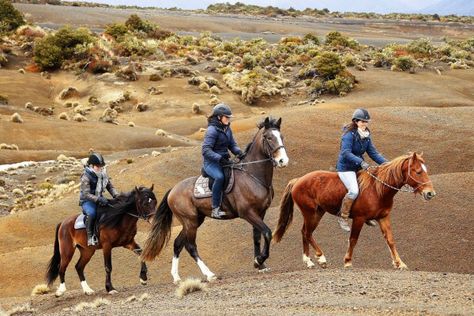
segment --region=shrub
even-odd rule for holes
[[[7,105],[8,103],[8,97],[0,94],[0,104],[3,105]]]
[[[9,32],[14,30],[25,23],[22,14],[12,5],[11,1],[5,0],[0,0],[0,34]]]
[[[434,47],[429,39],[424,38],[420,38],[409,43],[407,47],[408,52],[412,53],[415,57],[427,57],[431,56],[434,51]]]
[[[124,24],[120,23],[112,23],[114,24],[109,24],[107,25],[105,30],[104,33],[109,35],[113,37],[117,40],[124,36],[128,31],[128,27]]]
[[[351,48],[355,48],[359,46],[359,45],[356,40],[351,39],[348,37],[343,35],[339,32],[338,31],[335,31],[331,32],[326,35],[325,44],[328,45],[336,47],[337,46],[347,47]]]
[[[386,54],[382,52],[376,52],[373,57],[373,61],[374,67],[389,67],[391,66],[393,61],[393,57]]]
[[[22,118],[18,113],[14,113],[11,117],[10,119],[12,122],[19,123],[23,123],[23,119]]]
[[[242,63],[244,68],[250,70],[254,68],[257,64],[256,58],[251,54],[249,53],[245,53],[242,59]]]
[[[147,33],[151,31],[155,28],[150,22],[142,20],[138,15],[132,13],[125,23],[125,25],[129,30],[134,31],[141,31]]]
[[[334,79],[336,75],[342,71],[344,67],[339,57],[339,55],[333,52],[324,52],[316,58],[316,63],[315,65],[319,75],[326,79]]]
[[[47,36],[36,42],[34,50],[34,61],[43,69],[57,69],[62,65],[64,61],[73,57],[76,51],[77,46],[93,43],[95,39],[88,29],[80,28],[74,30],[69,27],[64,27],[54,34]]]
[[[312,33],[307,33],[303,38],[304,43],[306,44],[310,44],[319,45],[320,43],[319,39],[316,35]]]
[[[400,56],[402,57],[395,58],[393,62],[393,70],[408,71],[413,71],[416,66],[416,62],[412,57],[408,56]]]

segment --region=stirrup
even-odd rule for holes
[[[96,246],[98,244],[98,240],[97,236],[93,235],[89,238],[88,239],[88,246]]]
[[[338,217],[338,222],[342,230],[346,232],[350,232],[351,230],[350,226],[349,225],[348,219],[345,219],[341,217]]]
[[[215,207],[217,208],[213,208],[211,213],[211,217],[217,219],[221,219],[223,217],[227,216],[227,213],[220,208],[222,207]]]

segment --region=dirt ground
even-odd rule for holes
[[[315,106],[294,104],[305,99],[278,100],[249,107],[226,87],[219,97],[233,107],[236,117],[232,127],[238,142],[243,148],[253,137],[258,121],[268,115],[282,118],[282,132],[290,161],[288,168],[275,171],[273,184],[276,195],[265,221],[273,230],[277,221],[280,195],[289,180],[316,169],[333,170],[338,153],[340,132],[356,107],[367,107],[373,118],[371,125],[376,146],[389,160],[410,151],[423,152],[437,195],[432,201],[426,202],[414,194],[398,193],[392,213],[392,225],[399,252],[410,271],[392,271],[390,253],[378,228],[364,227],[354,254],[354,269],[342,269],[348,237],[339,228],[335,217],[326,214],[314,234],[328,259],[328,269],[306,269],[301,257],[301,214],[296,209],[293,223],[281,243],[272,245],[268,265],[272,268],[268,274],[257,274],[252,265],[253,249],[250,225],[242,220],[226,221],[207,220],[199,230],[197,242],[202,259],[221,279],[208,285],[208,291],[194,293],[180,300],[173,295],[176,288],[170,275],[172,248],[169,244],[160,257],[149,265],[149,286],[138,286],[139,263],[135,255],[124,249],[115,249],[113,253],[113,281],[120,294],[113,296],[105,294],[103,260],[100,252],[95,255],[86,269],[87,282],[97,293],[89,298],[82,294],[73,263],[66,274],[68,293],[58,300],[52,294],[30,298],[32,287],[42,282],[46,265],[52,253],[54,227],[65,217],[79,212],[77,189],[46,205],[9,215],[0,215],[0,306],[5,311],[27,302],[39,314],[73,315],[80,314],[130,315],[135,314],[217,314],[338,315],[342,314],[369,315],[472,315],[474,311],[473,249],[474,243],[472,188],[474,184],[474,91],[474,70],[444,70],[441,75],[428,71],[408,74],[370,68],[365,72],[355,73],[360,82],[354,91],[342,98],[326,98],[326,103]],[[144,78],[125,86],[99,80],[94,75],[80,80],[66,72],[53,73],[50,81],[37,74],[19,74],[16,70],[24,61],[18,60],[16,64],[0,71],[0,88],[10,97],[10,105],[0,107],[0,143],[18,144],[20,151],[0,150],[0,163],[54,159],[61,153],[83,158],[91,148],[105,153],[115,185],[122,191],[130,191],[134,185],[154,185],[158,199],[179,180],[199,173],[201,162],[199,129],[206,127],[205,115],[211,108],[207,103],[209,96],[186,83],[186,78],[166,79],[155,85]],[[61,89],[74,85],[83,95],[73,101],[84,103],[91,94],[103,101],[89,114],[89,121],[81,123],[59,120],[56,113],[67,110],[56,98]],[[129,90],[135,102],[148,102],[152,108],[147,112],[127,111],[120,114],[118,125],[102,123],[98,119],[109,96]],[[47,173],[36,165],[2,173],[0,178],[12,188],[34,174],[31,185],[39,185],[46,177],[59,178],[61,173]],[[187,253],[182,252],[179,271],[182,277],[202,277],[197,266]],[[58,15],[56,21],[51,13],[38,6],[37,13],[31,11],[33,20],[47,19],[52,23],[64,23],[63,19],[76,19],[75,15]],[[44,117],[23,108],[27,101],[45,107],[55,104],[58,111],[51,117]],[[73,309],[79,302],[106,298],[112,304],[79,312]],[[140,222],[136,241],[143,244],[149,228],[149,223]],[[298,26],[273,21],[269,23],[289,33]],[[7,120],[13,112],[20,112],[25,122],[18,125]],[[164,94],[151,97],[145,91],[151,85],[159,86]],[[202,114],[193,114],[190,107],[195,102],[202,104]],[[212,30],[212,25],[220,23],[219,17],[202,26]],[[393,38],[407,35],[392,27]],[[369,37],[370,29],[362,26],[360,35]],[[177,222],[172,233],[172,239],[181,231]],[[158,128],[167,132],[165,136],[154,135]],[[170,15],[169,21],[184,20]],[[146,292],[149,299],[137,299]],[[160,151],[161,155],[151,156],[152,151]],[[132,120],[136,127],[127,126]]]

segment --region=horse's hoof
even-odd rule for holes
[[[114,289],[114,290],[109,291],[108,294],[111,295],[118,294],[118,291]]]
[[[64,295],[64,292],[62,291],[56,291],[55,296],[56,297],[58,298]]]
[[[140,284],[143,285],[147,285],[147,281],[140,278]]]
[[[352,262],[348,262],[344,264],[344,268],[349,269],[353,268],[352,267]]]
[[[91,290],[84,290],[84,294],[89,296],[94,294],[94,291],[90,289]]]
[[[266,273],[271,271],[271,269],[267,267],[261,269],[260,270],[259,268],[258,273]]]
[[[324,255],[320,255],[322,256],[316,256],[317,262],[320,267],[324,269],[327,268],[327,263],[326,259]]]
[[[397,269],[402,271],[404,270],[406,270],[404,271],[409,270],[407,266],[407,265],[402,262],[401,262],[398,267]]]
[[[327,263],[325,262],[319,263],[318,261],[319,266],[324,269],[328,268],[327,267]]]
[[[218,280],[217,276],[213,274],[208,276],[207,275],[207,280],[208,282],[212,282]]]
[[[305,262],[307,266],[307,268],[311,269],[315,267],[315,264],[310,260]]]

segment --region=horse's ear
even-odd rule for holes
[[[139,189],[136,185],[134,189],[136,192],[137,193],[139,193]]]
[[[411,158],[413,161],[417,160],[417,153],[415,152],[414,151]]]
[[[282,120],[281,116],[276,123],[277,128],[280,129]]]
[[[151,188],[150,186],[150,191],[153,191],[154,187],[154,184],[152,184]]]
[[[264,121],[264,125],[267,130],[270,126],[270,121],[269,117],[266,117]]]

